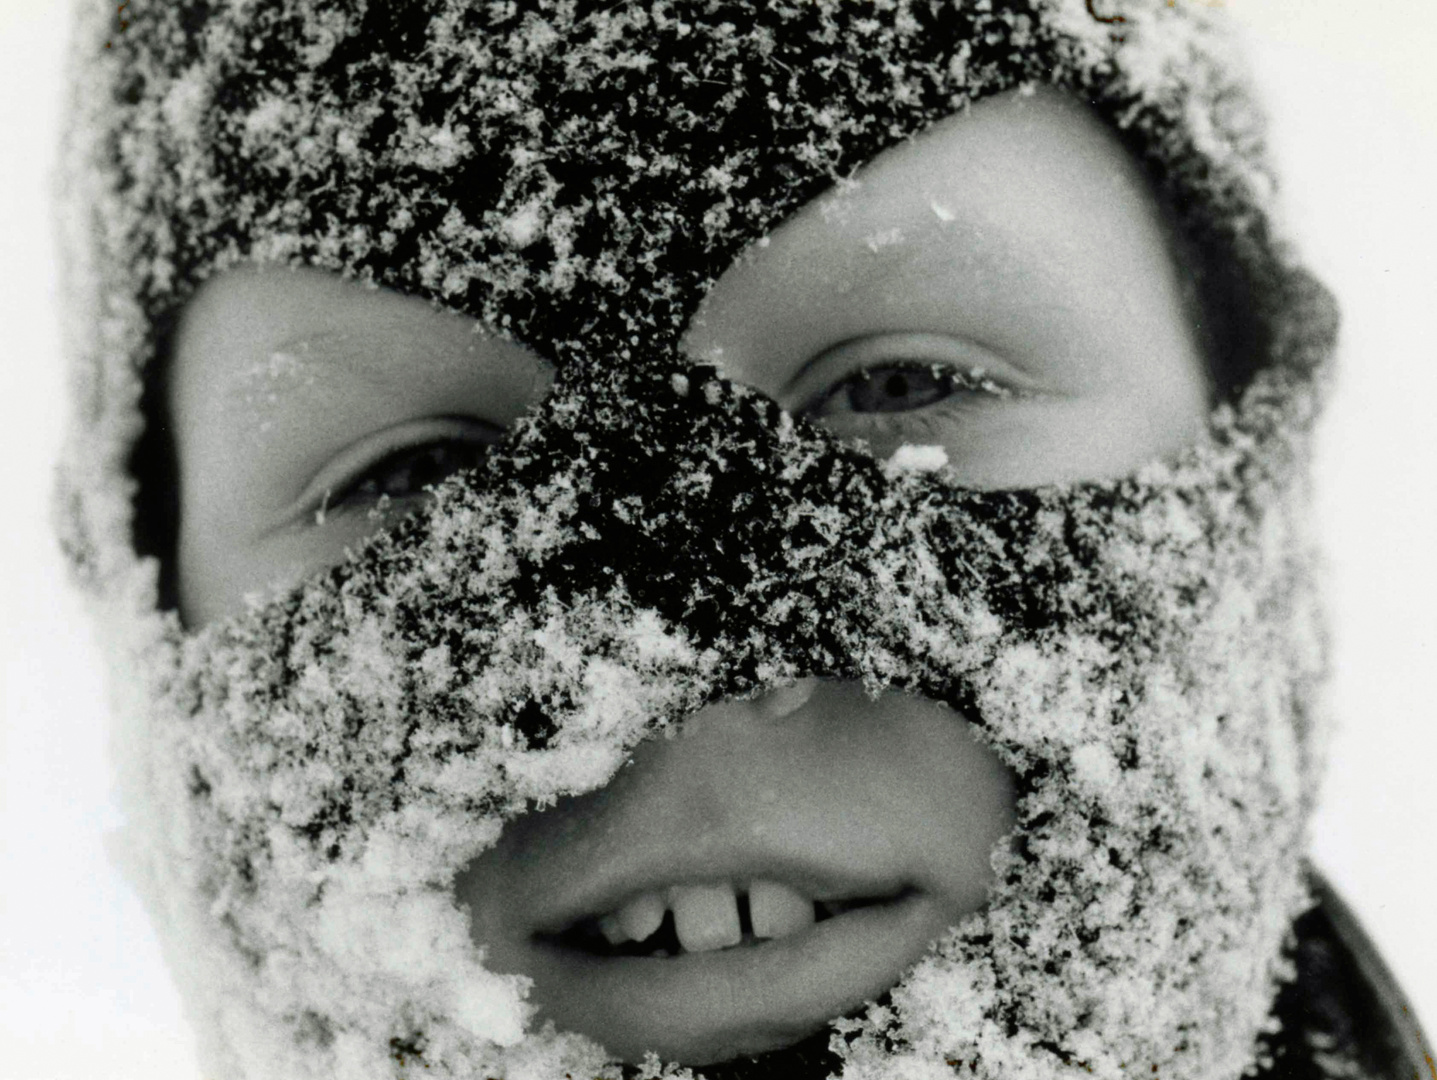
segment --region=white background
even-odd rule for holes
[[[1336,288],[1345,305],[1345,371],[1329,424],[1322,466],[1324,524],[1331,554],[1339,665],[1335,704],[1345,726],[1335,744],[1316,846],[1318,860],[1357,909],[1422,1017],[1437,1025],[1437,714],[1437,422],[1437,4],[1432,0],[1226,0],[1253,27],[1252,53],[1271,100],[1292,214],[1313,263]],[[0,1080],[197,1080],[190,1040],[140,907],[111,870],[101,844],[115,817],[109,803],[105,715],[95,652],[76,599],[66,590],[47,524],[49,476],[64,416],[47,192],[59,102],[65,14],[60,0],[0,0],[0,521]]]

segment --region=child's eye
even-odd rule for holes
[[[918,366],[910,364],[891,364],[864,370],[848,378],[811,410],[811,415],[822,417],[845,411],[860,413],[884,413],[909,411],[944,400],[958,389],[959,383],[953,372],[936,366]]]
[[[369,510],[423,498],[429,489],[455,473],[478,465],[503,432],[494,426],[465,418],[438,418],[405,424],[376,434],[345,450],[312,481],[306,498],[315,524],[323,525],[329,515]]]
[[[1000,398],[1012,396],[1014,388],[991,377],[988,368],[1002,364],[996,356],[962,339],[930,334],[897,333],[877,335],[844,343],[828,351],[807,366],[798,381],[801,400],[807,399],[801,411],[812,417],[832,420],[847,416],[906,413],[921,410],[961,394]]]
[[[379,461],[358,478],[350,487],[335,497],[334,502],[376,502],[382,497],[398,499],[422,493],[455,472],[478,465],[487,450],[487,444],[450,440],[421,445],[398,451]]]

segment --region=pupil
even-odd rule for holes
[[[410,467],[406,485],[411,491],[430,486],[444,477],[446,470],[445,451],[443,447],[436,446],[428,448],[420,454]]]
[[[477,462],[479,454],[466,448],[459,450],[444,443],[419,448],[402,456],[376,477],[369,478],[356,489],[357,493],[372,499],[382,494],[394,498],[407,498],[435,485],[457,470]]]
[[[888,396],[895,398],[902,398],[907,396],[909,392],[909,386],[907,376],[903,373],[894,373],[888,376],[885,385],[885,391]]]
[[[907,367],[899,368],[890,367],[861,374],[849,382],[847,392],[849,403],[856,413],[902,412],[927,406],[952,394],[952,387],[940,373]]]

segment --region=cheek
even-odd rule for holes
[[[208,498],[190,499],[190,485],[181,485],[181,517],[176,546],[176,586],[181,617],[188,628],[199,629],[213,621],[243,612],[248,596],[294,586],[342,562],[365,541],[423,507],[425,497],[395,500],[387,511],[331,510],[319,522],[309,513],[267,531],[241,512],[247,504],[244,492],[233,492],[226,498],[211,492]]]
[[[1007,486],[1030,487],[1042,484],[1116,479],[1130,474],[1152,461],[1171,458],[1200,438],[1210,409],[1206,387],[1200,380],[1175,372],[1169,380],[1135,382],[1093,392],[1076,399],[1054,401],[1036,409],[1010,441],[1010,468],[1004,477]]]
[[[177,536],[175,576],[180,616],[189,630],[198,630],[227,615],[239,610],[251,573],[244,560],[233,550],[232,535],[192,513],[185,514],[182,488],[182,523]]]
[[[1091,401],[1094,416],[1093,452],[1112,464],[1105,475],[1128,474],[1151,460],[1170,457],[1199,440],[1215,401],[1207,364],[1189,335],[1180,339],[1177,334],[1167,348],[1127,355],[1128,366],[1116,385],[1108,385]]]
[[[305,552],[292,550],[297,545],[269,544],[248,541],[241,526],[194,515],[183,516],[176,549],[176,584],[180,615],[187,629],[198,630],[213,622],[244,611],[246,597],[298,582],[324,564],[305,557]]]
[[[248,540],[241,528],[217,522],[190,519],[181,524],[176,552],[176,583],[179,611],[186,628],[196,631],[213,622],[245,611],[247,597],[296,585],[323,568],[335,565],[345,556],[341,547],[331,552],[329,545],[317,545],[303,537],[278,540]],[[349,542],[358,542],[363,535],[356,533]]]

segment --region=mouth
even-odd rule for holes
[[[838,916],[862,909],[894,904],[916,891],[907,887],[892,895],[825,899],[813,899],[783,883],[762,879],[737,885],[731,882],[678,885],[638,893],[607,912],[584,916],[557,934],[541,933],[534,935],[537,945],[579,952],[596,957],[648,957],[661,959],[753,947],[799,935]]]
[[[690,1065],[702,1065],[788,1046],[889,989],[948,927],[953,913],[932,895],[908,885],[880,893],[814,898],[784,881],[757,879],[739,882],[693,882],[637,892],[611,908],[584,915],[557,930],[537,933],[532,938],[535,983],[544,988],[545,1007],[584,1029],[603,1033],[605,1047],[631,1061],[649,1052]]]

